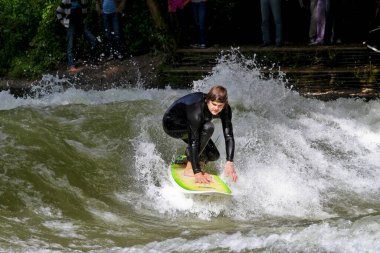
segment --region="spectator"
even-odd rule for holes
[[[334,0],[330,3],[331,5],[330,10],[328,14],[327,23],[327,25],[325,37],[325,42],[333,44],[337,43],[338,44],[342,43],[342,28],[343,26],[344,8],[341,7],[346,5],[344,0]]]
[[[190,1],[191,0],[168,0],[168,11],[170,15],[170,19],[172,27],[176,34],[176,42],[180,44],[182,41],[182,31],[184,27],[184,15],[183,10],[185,7]]]
[[[311,0],[310,3],[310,9],[311,13],[310,22],[309,35],[310,41],[309,45],[321,45],[325,44],[325,37],[327,20],[329,16],[330,8],[330,0]]]
[[[67,30],[67,48],[68,68],[69,72],[73,73],[77,73],[81,69],[78,69],[75,63],[74,50],[74,41],[75,37],[78,33],[82,33],[86,39],[91,45],[91,54],[90,61],[95,64],[97,63],[96,49],[98,42],[96,38],[90,31],[86,26],[84,21],[87,13],[87,0],[62,0],[60,4],[56,10],[56,15],[58,19],[61,23]]]
[[[202,48],[202,49],[206,48],[206,0],[191,0],[191,4],[193,15],[194,21],[197,29],[198,35],[198,43],[190,45],[192,46],[190,47],[197,48]]]
[[[121,40],[120,25],[120,21],[121,15],[124,9],[126,0],[96,0],[96,8],[99,14],[102,15],[104,28],[105,32],[105,36],[107,41],[107,48],[110,50],[107,52],[111,58],[116,58],[120,60],[124,60],[124,53],[122,49]]]
[[[271,44],[271,37],[270,33],[271,15],[273,16],[275,27],[275,43],[278,47],[282,46],[283,40],[282,33],[283,31],[281,3],[282,0],[261,0],[260,2],[261,6],[261,10],[262,24],[261,28],[262,30],[263,46],[267,46]]]
[[[175,12],[179,9],[183,9],[187,4],[190,0],[168,0],[168,10],[170,13],[174,13]]]
[[[308,42],[308,35],[310,14],[309,5],[305,2],[309,0],[293,0],[291,1],[287,0],[283,3],[282,10],[284,15],[282,20],[283,26],[283,41],[287,43],[303,43]],[[297,27],[297,29],[294,28]]]

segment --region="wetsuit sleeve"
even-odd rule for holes
[[[189,129],[188,130],[188,136],[189,140],[188,147],[190,159],[192,166],[194,174],[201,172],[199,157],[200,138],[201,124],[203,120],[202,114],[203,115],[201,102],[190,106],[187,106],[187,117]]]
[[[229,105],[227,105],[221,117],[222,124],[226,150],[226,157],[227,161],[229,161],[233,162],[234,156],[235,143],[234,139],[232,123],[232,113],[231,109]]]

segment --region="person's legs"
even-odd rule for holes
[[[343,0],[333,0],[335,1],[331,1],[331,8],[330,12],[331,12],[330,16],[332,19],[332,37],[333,43],[341,43],[342,41],[342,31],[343,25],[344,9],[341,7],[344,5]]]
[[[93,64],[97,64],[98,59],[97,46],[98,43],[96,38],[84,24],[82,27],[82,32],[85,38],[90,44],[91,46],[90,51],[91,57],[90,55],[90,60]]]
[[[200,156],[201,156],[209,142],[211,141],[211,137],[214,131],[214,125],[212,122],[208,122],[203,125],[203,128],[201,132],[200,139],[200,145],[199,152]]]
[[[327,44],[333,44],[334,42],[334,16],[332,3],[330,0],[327,0],[326,2],[325,17],[326,21],[324,38],[324,42]],[[338,0],[333,0],[336,1]]]
[[[201,162],[205,163],[209,161],[213,161],[217,160],[220,156],[219,152],[211,139],[211,137],[214,131],[214,125],[211,121],[204,124],[200,134],[199,149],[199,154]],[[163,126],[165,133],[174,138],[182,139],[185,143],[189,144],[188,135],[188,126],[186,125],[179,124],[175,122],[168,117],[164,116],[163,122]],[[187,169],[192,170],[192,167],[190,161],[190,152],[188,147],[185,152],[187,159]]]
[[[206,44],[206,2],[203,2],[199,3],[198,11],[199,31],[199,43],[201,46]]]
[[[69,68],[74,67],[75,67],[74,50],[74,38],[76,30],[74,24],[70,24],[69,28],[67,30],[67,54],[68,66]]]
[[[197,35],[198,37],[195,43],[198,44],[199,42],[199,36],[200,26],[199,13],[200,3],[191,3],[192,13],[194,22],[196,29]]]
[[[262,35],[263,43],[266,44],[270,44],[270,15],[271,17],[270,8],[270,4],[269,0],[262,0],[260,1],[261,7],[261,13],[262,23],[261,27],[262,31]]]
[[[275,42],[277,46],[281,46],[283,42],[282,33],[282,10],[281,1],[283,0],[270,0],[270,4],[273,15],[275,25],[275,29],[276,33]]]
[[[310,3],[310,21],[309,34],[309,38],[311,43],[315,42],[317,35],[317,6],[318,0],[311,0]]]
[[[318,0],[317,9],[317,33],[316,42],[320,44],[323,44],[324,42],[325,33],[326,29],[326,17],[327,19],[326,13],[326,9],[327,5],[326,4],[326,0]]]
[[[108,58],[108,56],[112,57],[113,53],[112,52],[112,46],[111,39],[112,41],[111,34],[112,28],[110,20],[110,14],[103,14],[102,16],[104,29],[106,42],[106,53]]]
[[[96,38],[90,31],[86,26],[83,26],[83,31],[82,29],[84,36],[89,43],[91,44],[91,48],[92,50],[96,48],[97,44],[97,40]]]
[[[218,159],[220,155],[214,144],[211,139],[211,137],[214,131],[214,125],[212,122],[208,122],[204,124],[200,134],[199,153],[199,157],[201,165],[202,166],[203,166],[209,161],[214,161]],[[190,161],[190,153],[189,146],[186,150],[187,162],[188,160],[187,165],[185,169],[185,174],[188,175],[193,175],[192,168]],[[185,143],[189,141],[184,139]]]
[[[219,159],[220,158],[220,154],[216,146],[212,140],[210,139],[201,155],[201,160],[204,161],[205,161],[205,163],[212,161],[215,161]]]
[[[120,59],[124,56],[123,55],[121,44],[120,24],[120,15],[117,13],[113,13],[112,16],[112,26],[113,44],[114,52],[119,59]]]

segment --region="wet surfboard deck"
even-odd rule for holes
[[[169,172],[172,183],[182,191],[186,193],[195,194],[220,194],[233,195],[230,189],[227,185],[219,176],[214,174],[210,174],[212,177],[212,182],[208,184],[195,183],[195,179],[194,176],[188,176],[184,175],[184,172],[186,165],[185,163],[176,163],[175,161],[171,163]]]

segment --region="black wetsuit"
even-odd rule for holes
[[[235,145],[231,120],[232,114],[230,106],[227,104],[223,110],[218,115],[214,116],[209,111],[205,100],[206,94],[199,92],[189,94],[175,101],[168,109],[164,115],[163,120],[163,126],[166,133],[172,137],[181,139],[188,143],[186,154],[190,160],[193,168],[194,173],[202,172],[199,164],[200,160],[206,161],[215,161],[220,157],[219,152],[211,139],[212,134],[214,130],[214,126],[211,121],[214,118],[219,118],[221,119],[225,141],[227,161],[233,161],[234,155],[234,149]]]

